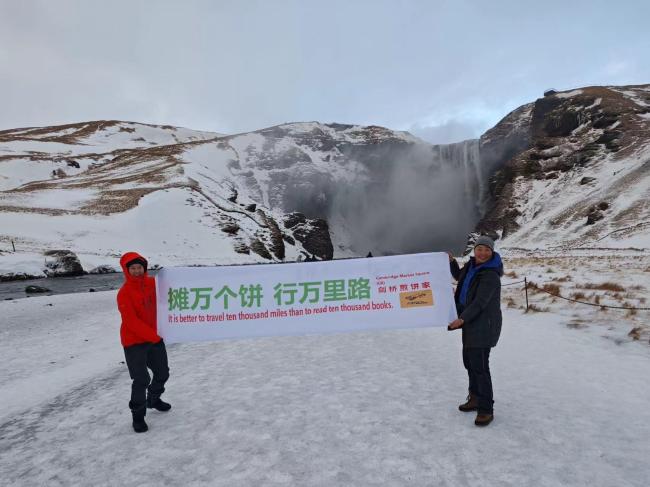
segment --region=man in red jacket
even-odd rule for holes
[[[157,332],[156,297],[155,279],[147,275],[147,260],[135,252],[128,252],[119,259],[125,276],[125,281],[117,295],[117,303],[122,319],[120,333],[127,365],[132,382],[131,399],[129,403],[133,418],[133,427],[136,432],[144,432],[148,430],[145,418],[147,407],[162,411],[168,411],[172,406],[161,400],[160,396],[165,390],[164,385],[169,377],[168,359],[164,342]],[[153,373],[153,380],[149,379],[148,367]]]

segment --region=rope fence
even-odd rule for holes
[[[539,291],[543,292],[552,296],[560,298],[569,301],[577,303],[582,304],[604,308],[620,309],[627,310],[650,310],[650,307],[641,308],[606,305],[599,304],[576,300],[574,299],[565,297],[558,294],[552,293],[543,289],[538,288]]]
[[[502,287],[510,286],[513,285],[526,282],[526,279],[518,281],[502,284]]]
[[[579,304],[587,305],[602,308],[642,311],[650,311],[650,307],[637,307],[619,306],[600,304],[588,302],[566,297],[559,294],[551,292],[540,287],[536,284],[530,284],[526,276],[523,280],[502,284],[502,287],[504,287],[524,283],[524,289],[526,297],[526,312],[528,312],[530,307],[529,303],[528,292],[529,286],[536,291],[542,292],[554,297]]]

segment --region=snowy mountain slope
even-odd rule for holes
[[[399,206],[393,209],[398,190],[391,182],[397,173],[409,175],[403,186],[413,188],[414,179],[425,192],[429,192],[428,180],[449,186],[438,174],[445,167],[439,151],[409,134],[378,127],[312,123],[287,124],[245,134],[225,136],[112,122],[1,132],[4,155],[0,162],[5,188],[0,194],[0,240],[7,251],[12,240],[24,254],[22,262],[15,256],[0,256],[0,273],[8,274],[10,265],[39,272],[38,254],[48,248],[73,249],[83,261],[95,264],[102,254],[111,260],[129,245],[137,245],[161,264],[182,262],[191,264],[224,263],[293,259],[310,255],[326,258],[363,254],[383,243],[382,237],[369,236],[371,242],[355,247],[350,242],[364,238],[369,229],[358,228],[373,219],[371,229],[387,227],[381,216],[368,219],[369,210],[392,211],[392,218],[408,222],[416,231],[422,225],[401,217]],[[463,144],[457,144],[459,150],[449,152],[458,159],[458,172],[478,177],[473,151],[462,152]],[[427,210],[428,200],[413,192],[409,204],[415,202]],[[454,195],[460,205],[465,195]],[[159,230],[139,233],[138,228]]]
[[[25,128],[0,131],[0,190],[11,189],[32,181],[49,179],[53,172],[62,171],[67,175],[78,174],[93,165],[104,163],[128,149],[138,149],[161,145],[167,145],[216,138],[219,134],[166,126],[156,126],[130,122],[110,121],[95,121],[52,127]]]
[[[564,317],[553,313],[525,314],[513,309],[505,309],[503,335],[490,357],[495,390],[495,422],[480,431],[473,423],[474,415],[459,412],[456,407],[466,396],[466,376],[460,357],[460,335],[437,329],[230,341],[169,346],[171,377],[164,397],[174,405],[169,413],[148,412],[149,431],[144,439],[132,432],[127,402],[131,384],[120,347],[115,292],[32,298],[0,303],[4,326],[0,330],[0,355],[4,358],[0,376],[0,476],[7,485],[155,485],[266,486],[423,485],[582,486],[644,486],[650,473],[650,413],[646,371],[650,365],[647,350],[625,340],[619,344],[590,333],[564,326]]]
[[[516,109],[478,140],[435,147],[406,133],[380,127],[311,122],[285,124],[244,134],[226,135],[116,121],[105,121],[0,132],[0,275],[11,273],[42,274],[42,251],[61,248],[77,251],[85,268],[101,264],[116,264],[115,257],[135,244],[159,264],[205,264],[292,260],[305,255],[323,258],[417,252],[435,249],[461,249],[469,233],[478,230],[502,237],[504,247],[563,247],[650,248],[650,85],[621,87],[591,87],[553,94]]]
[[[502,234],[504,245],[517,247],[556,246],[570,248],[587,246],[619,248],[630,247],[650,248],[650,85],[623,87],[590,87],[544,97],[512,114],[481,138],[482,149],[507,144],[515,148],[502,157],[503,164],[492,179],[491,184],[494,206],[479,225],[479,229]]]
[[[95,139],[125,137],[116,126],[109,124],[109,133],[74,140],[55,127],[51,136],[39,131],[39,141],[29,140],[33,148],[43,144],[61,144],[50,160],[41,153],[37,156],[18,152],[16,138],[21,145],[25,136],[21,130],[5,136],[4,151],[15,154],[0,161],[7,189],[0,193],[0,238],[8,248],[10,239],[33,265],[16,262],[15,256],[5,257],[6,267],[17,266],[27,274],[38,275],[42,259],[33,257],[45,249],[60,248],[72,249],[79,254],[82,262],[116,264],[115,258],[124,250],[137,246],[157,264],[183,263],[196,264],[237,263],[300,258],[309,255],[332,258],[327,226],[318,221],[272,211],[256,204],[234,185],[218,135],[171,129],[151,133],[151,127],[137,128],[127,136],[139,139],[148,134],[152,139],[129,149],[109,149],[86,165],[88,153],[96,150]],[[62,174],[52,167],[70,162],[73,156],[79,167]],[[51,177],[21,184],[24,177],[43,176],[49,169],[55,172]],[[12,269],[3,268],[0,255],[0,273],[9,273]],[[283,222],[285,217],[291,218],[291,229]]]

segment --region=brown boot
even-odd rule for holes
[[[459,406],[458,409],[463,412],[467,412],[476,411],[478,408],[478,399],[474,395],[470,393],[467,397],[467,401]]]
[[[486,426],[490,424],[494,418],[494,415],[490,413],[478,413],[475,420],[475,425],[478,426]]]

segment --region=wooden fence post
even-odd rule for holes
[[[525,276],[524,280],[525,286],[526,307],[526,314],[529,310],[528,294],[527,287],[527,279]]]

